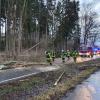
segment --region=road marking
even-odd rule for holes
[[[0,85],[1,83],[6,83],[6,82],[13,81],[13,80],[21,79],[22,78],[28,77],[43,72],[53,71],[53,70],[59,69],[59,68],[53,68],[53,67],[50,68],[50,67],[47,67],[45,70],[44,69],[40,68],[39,69],[41,69],[39,72],[34,72],[35,73],[27,74],[27,75],[20,76],[15,78],[8,79],[0,82]],[[38,69],[38,68],[37,69]]]
[[[0,82],[0,84],[3,83],[4,83],[15,80],[27,77],[40,73],[41,72],[35,72],[33,73],[21,76],[14,78],[8,79]]]

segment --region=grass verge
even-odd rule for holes
[[[18,80],[14,82],[7,84],[9,83],[1,85],[0,86],[0,98],[3,98],[0,100],[8,100],[7,97],[9,97],[9,100],[14,100],[10,98],[12,97],[12,96],[16,98],[17,97],[18,99],[18,100],[22,100],[22,98],[20,99],[18,97],[20,95],[24,96],[23,95],[23,93],[25,97],[27,97],[27,93],[31,92],[32,89],[32,98],[28,97],[29,99],[27,100],[60,100],[58,99],[62,96],[68,91],[73,88],[78,84],[88,77],[89,75],[98,69],[98,67],[93,67],[93,66],[91,67],[91,63],[95,63],[97,62],[92,62],[89,64],[85,64],[89,66],[82,67],[80,71],[80,66],[83,66],[84,64],[85,63],[79,64],[71,64],[63,66],[62,68],[56,71],[52,71],[43,73],[40,73],[36,75],[20,80]],[[60,81],[58,85],[56,86],[53,85],[59,76],[64,70],[65,72],[62,79]],[[98,59],[98,66],[100,65]],[[79,76],[74,76],[77,74]]]
[[[78,84],[88,77],[89,77],[89,75],[93,73],[93,72],[97,70],[97,67],[94,67],[84,70],[78,74],[78,75],[71,78],[72,79],[67,80],[63,83],[58,84],[57,86],[50,89],[42,94],[29,99],[30,100],[58,100],[62,97],[60,96],[65,96],[63,95],[69,91],[69,90],[73,88]]]

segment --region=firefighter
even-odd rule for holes
[[[46,57],[48,64],[49,62],[51,66],[52,64],[52,57],[51,53],[47,51],[46,53]]]
[[[61,56],[63,64],[65,61],[65,56],[66,56],[64,51],[62,51]]]
[[[70,57],[73,57],[73,51],[70,51]]]
[[[52,51],[52,61],[56,60],[55,59],[55,53],[56,52]]]
[[[70,59],[70,52],[71,51],[67,50],[67,54],[66,55],[68,59],[69,61]]]
[[[77,51],[73,51],[72,55],[75,63],[76,63],[76,60],[78,55]]]

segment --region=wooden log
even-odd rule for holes
[[[56,81],[54,85],[56,86],[64,74],[65,72],[64,70]]]

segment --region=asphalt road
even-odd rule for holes
[[[48,67],[44,66],[38,66],[40,65],[33,67],[26,67],[28,68],[24,67],[16,68],[14,69],[0,70],[0,84],[3,83],[4,83],[18,79],[28,77],[26,76],[31,76],[38,73],[43,72],[45,72],[58,69],[59,68],[61,67],[57,65],[63,64],[62,63],[61,58],[57,58],[59,59],[56,59],[54,63],[55,63],[55,66],[46,66]],[[79,61],[77,62],[82,62],[86,61],[91,60],[91,59],[92,58],[80,58],[80,56],[77,60]],[[72,63],[73,61],[72,57],[69,61],[66,57],[66,63],[65,61],[66,65],[68,63]],[[97,59],[95,58],[100,58],[100,56],[94,56],[92,59]]]
[[[3,83],[4,83],[18,79],[23,78],[34,75],[35,74],[42,72],[45,72],[58,69],[60,67],[58,66],[50,66],[46,67],[42,66],[38,66],[34,67],[26,67],[28,68],[22,67],[13,69],[1,70],[0,71],[0,84]]]

